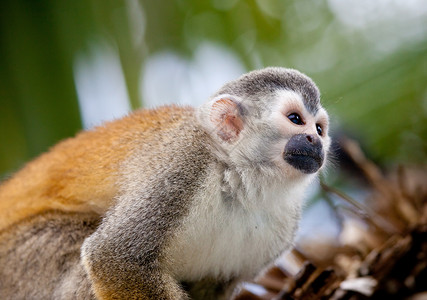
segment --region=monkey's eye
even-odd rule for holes
[[[317,132],[319,135],[320,136],[322,136],[323,132],[323,131],[322,127],[318,124],[316,124],[316,128]]]
[[[302,120],[301,116],[299,114],[295,113],[292,113],[287,116],[289,120],[295,124],[299,125],[303,125],[305,123]]]

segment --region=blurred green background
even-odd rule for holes
[[[384,165],[400,163],[411,164],[424,164],[427,158],[427,2],[423,0],[400,1],[386,0],[213,0],[209,1],[189,0],[128,0],[124,1],[102,0],[1,0],[0,8],[0,176],[5,176],[16,170],[26,161],[44,151],[63,138],[73,135],[82,128],[97,124],[102,120],[120,116],[130,109],[171,101],[198,104],[224,82],[246,71],[272,65],[296,68],[313,78],[321,89],[323,102],[332,116],[333,131],[336,135],[344,132],[359,139],[371,158]]]

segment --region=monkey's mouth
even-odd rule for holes
[[[295,168],[306,174],[309,174],[317,172],[320,168],[322,166],[323,160],[320,156],[316,156],[311,154],[312,153],[302,153],[299,151],[294,152],[296,153],[289,152],[285,152],[283,156],[285,161]]]
[[[323,163],[324,157],[322,144],[320,140],[311,136],[306,135],[302,134],[298,134],[293,136],[288,142],[284,150],[283,157],[285,161],[295,168],[306,174],[316,173],[321,167]]]

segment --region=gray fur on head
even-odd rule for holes
[[[308,77],[297,70],[278,67],[270,67],[264,69],[253,71],[244,75],[239,78],[224,85],[213,97],[223,94],[227,94],[234,95],[246,100],[255,101],[266,94],[270,94],[279,89],[282,89],[294,91],[301,95],[305,106],[310,113],[314,115],[316,114],[320,106],[320,93],[314,82]]]

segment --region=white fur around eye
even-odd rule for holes
[[[302,129],[297,127],[300,126],[289,120],[288,116],[293,113],[298,114],[301,118],[303,123],[306,123],[306,121],[308,114],[307,110],[305,108],[300,95],[295,92],[291,91],[284,90],[280,90],[276,92],[275,98],[275,102],[271,109],[271,124],[274,128],[278,129],[281,134],[286,137],[289,137]]]

